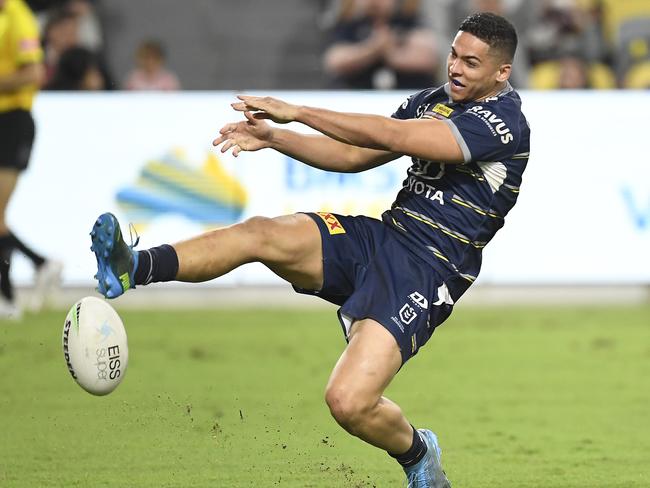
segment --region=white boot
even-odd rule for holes
[[[37,312],[42,309],[49,295],[56,289],[60,287],[61,281],[61,275],[63,267],[62,263],[52,260],[48,260],[36,270],[34,287],[32,293],[29,303],[29,307],[30,311]]]
[[[22,317],[22,310],[12,301],[7,300],[5,297],[0,297],[0,320],[5,320],[20,321]]]

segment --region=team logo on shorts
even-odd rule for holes
[[[340,234],[346,233],[346,231],[338,220],[333,214],[325,212],[317,212],[317,215],[327,224],[328,230],[331,235]]]
[[[427,309],[428,307],[428,300],[420,293],[416,291],[409,295],[409,299],[421,308],[423,309]]]
[[[404,304],[402,308],[399,311],[399,318],[405,325],[409,325],[418,315],[414,308],[408,304]]]

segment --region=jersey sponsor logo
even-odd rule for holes
[[[515,138],[503,120],[489,110],[485,109],[480,105],[477,106],[471,107],[467,112],[477,116],[484,121],[495,135],[499,135],[502,143],[507,144]]]
[[[317,212],[317,215],[324,221],[328,228],[328,230],[331,235],[342,234],[346,233],[346,231],[338,220],[333,214],[325,212]]]
[[[432,111],[445,117],[448,118],[454,110],[451,108],[441,103],[437,103],[432,110]]]
[[[444,205],[444,195],[442,191],[429,184],[422,182],[413,176],[409,176],[404,182],[403,187],[409,191],[417,195],[421,195],[432,201],[437,201],[440,205]]]

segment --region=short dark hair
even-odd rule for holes
[[[514,27],[508,20],[501,16],[492,13],[484,12],[469,15],[459,26],[459,30],[473,35],[489,45],[491,50],[499,52],[508,62],[513,62],[518,40],[516,31]]]

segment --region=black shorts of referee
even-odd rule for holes
[[[18,109],[5,112],[0,112],[0,168],[13,168],[19,171],[26,169],[30,158],[35,135],[35,128],[34,121],[30,112],[25,110]]]

